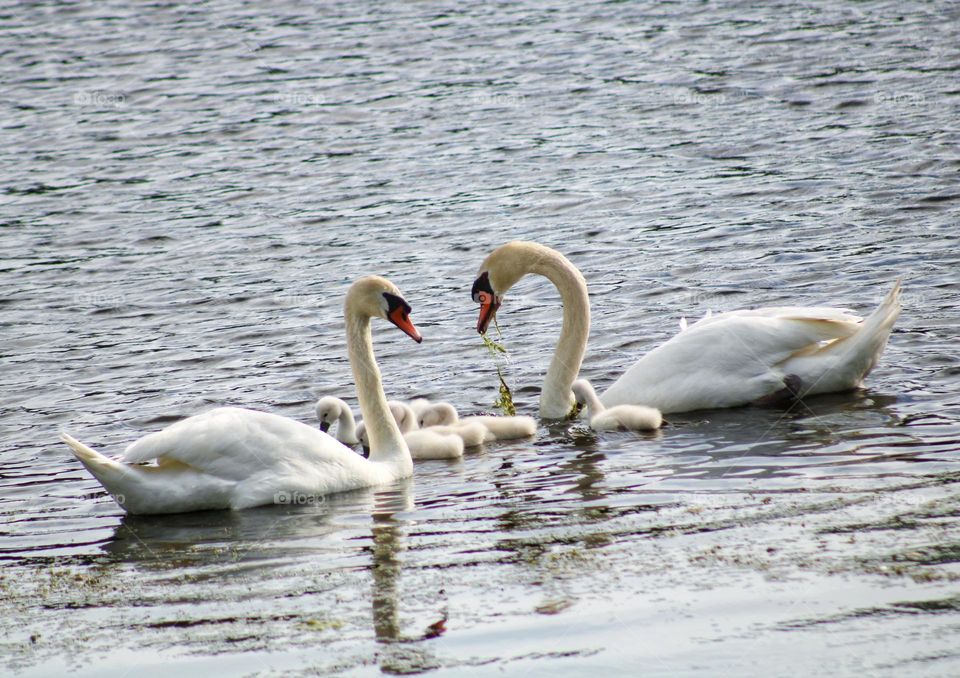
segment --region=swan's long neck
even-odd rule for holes
[[[338,436],[345,441],[349,440],[356,441],[356,420],[350,407],[344,404],[338,418]]]
[[[388,401],[388,406],[391,412],[391,415],[396,422],[402,435],[419,428],[416,416],[411,408],[403,402],[397,401]]]
[[[371,462],[394,461],[406,461],[411,464],[409,451],[389,408],[387,399],[383,390],[380,371],[375,360],[373,349],[370,318],[348,310],[346,314],[346,327],[348,354],[356,386],[359,403],[369,442]]]
[[[605,411],[605,407],[600,400],[592,386],[586,383],[583,395],[587,412],[588,421],[592,419]]]
[[[570,388],[578,375],[586,349],[590,326],[590,310],[587,285],[580,271],[564,257],[555,251],[542,248],[546,251],[538,251],[530,272],[545,276],[554,284],[561,296],[563,307],[563,322],[560,337],[556,345],[543,385],[540,402],[540,415],[545,418],[561,419],[567,417],[576,402]]]
[[[447,402],[440,402],[432,405],[428,411],[432,416],[432,420],[434,424],[443,426],[448,425],[454,425],[459,423],[459,415],[455,407],[451,404]]]

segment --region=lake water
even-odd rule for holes
[[[959,394],[960,6],[953,2],[772,3],[238,3],[214,0],[201,3],[23,3],[1,10],[0,177],[2,436],[0,440],[0,665],[5,675],[148,676],[171,675],[371,675],[439,670],[443,675],[850,676],[953,676],[960,672],[960,398]],[[833,304],[868,314],[899,276],[904,280],[904,308],[885,354],[862,392],[815,398],[788,411],[744,409],[674,415],[658,435],[594,434],[581,426],[543,426],[535,441],[493,444],[456,462],[421,462],[409,482],[304,505],[148,518],[125,516],[56,437],[61,429],[110,454],[148,431],[222,403],[260,408],[309,422],[320,394],[352,395],[340,311],[348,283],[362,274],[384,274],[401,286],[425,339],[421,346],[378,323],[375,344],[389,397],[444,397],[469,412],[489,409],[496,395],[496,367],[477,337],[469,286],[486,252],[514,237],[556,246],[583,270],[595,315],[583,374],[604,388],[639,356],[676,332],[680,317],[760,305]],[[505,368],[522,413],[532,413],[560,321],[559,296],[545,280],[527,279],[510,293],[498,318],[510,356]]]

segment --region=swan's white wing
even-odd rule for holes
[[[600,397],[606,407],[621,404],[640,404],[656,407],[664,412],[676,412],[715,407],[729,407],[747,403],[781,388],[783,375],[778,366],[797,352],[814,349],[828,342],[853,335],[860,326],[849,315],[837,309],[781,308],[720,314],[701,320],[649,353],[636,363]]]
[[[163,463],[173,461],[189,466],[196,470],[225,479],[244,480],[261,470],[282,466],[284,471],[291,471],[298,466],[317,467],[331,464],[353,466],[356,461],[366,461],[327,434],[294,420],[273,414],[240,408],[227,407],[215,409],[178,422],[158,432],[147,435],[131,444],[126,450],[122,461],[129,463],[139,463],[154,460]]]
[[[737,310],[714,315],[709,312],[701,319],[695,322],[693,326],[700,326],[721,320],[732,316],[747,317],[760,317],[790,319],[824,320],[845,323],[859,323],[863,320],[849,309],[826,307],[763,307],[765,308]]]

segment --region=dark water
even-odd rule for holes
[[[168,676],[171,669],[210,675],[368,675],[432,670],[461,675],[762,675],[951,676],[960,671],[960,430],[957,233],[960,196],[960,9],[953,2],[793,3],[233,3],[22,3],[0,9],[2,294],[0,662],[6,675]],[[487,409],[495,396],[494,366],[477,339],[468,288],[487,251],[515,236],[540,241],[567,253],[589,281],[595,321],[584,374],[605,387],[640,355],[675,332],[680,317],[763,304],[838,304],[866,314],[901,275],[905,310],[866,391],[812,400],[788,412],[750,409],[677,415],[659,435],[593,434],[580,427],[543,427],[535,442],[491,445],[457,463],[426,462],[402,485],[333,497],[321,504],[153,518],[126,517],[56,439],[61,428],[113,454],[143,433],[220,403],[257,407],[309,421],[319,394],[351,394],[339,307],[349,282],[363,273],[387,274],[405,291],[426,341],[420,346],[382,327],[376,345],[389,395],[446,397],[467,410]],[[521,411],[531,412],[559,323],[558,295],[544,281],[526,280],[509,295],[500,318]]]

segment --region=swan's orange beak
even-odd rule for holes
[[[501,304],[496,301],[494,294],[484,293],[480,293],[479,297],[481,306],[477,326],[477,330],[479,334],[485,334],[490,323],[493,319]]]
[[[408,303],[401,297],[395,294],[384,292],[383,296],[387,303],[386,318],[393,324],[418,343],[422,343],[422,338],[419,332],[410,319],[409,315],[412,309]]]
[[[408,314],[402,306],[398,306],[391,311],[388,315],[389,321],[418,343],[422,343],[422,337],[419,332],[410,319]]]

